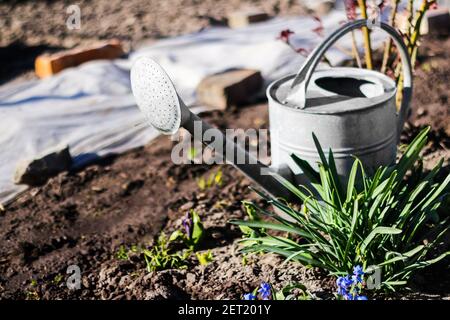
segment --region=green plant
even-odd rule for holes
[[[28,290],[25,291],[26,300],[40,300],[40,296],[37,290],[38,282],[37,280],[32,278],[30,281]]]
[[[222,177],[222,173],[221,169],[218,169],[217,171],[210,174],[207,180],[203,177],[201,177],[197,180],[197,184],[200,190],[204,190],[213,186],[214,185],[221,186],[223,182]]]
[[[172,248],[170,248],[171,240],[163,233],[161,233],[156,242],[150,249],[143,249],[142,251],[149,272],[171,268],[179,269],[187,267],[187,260],[191,254],[191,250],[186,250],[179,252],[172,252]]]
[[[259,215],[257,213],[252,203],[247,201],[243,201],[242,203],[245,209],[245,211],[248,217],[248,221],[260,221],[261,219]],[[261,230],[257,228],[253,228],[245,225],[239,225],[239,227],[241,231],[244,235],[246,237],[252,238],[260,236],[264,231],[264,229]]]
[[[26,291],[26,300],[40,300],[40,297],[38,292],[36,291]]]
[[[303,284],[298,283],[294,283],[286,286],[280,290],[278,291],[274,291],[273,296],[273,300],[311,300],[315,297],[309,293],[307,289]],[[294,294],[294,290],[297,291],[297,295]]]
[[[206,265],[213,261],[214,260],[213,255],[211,251],[212,250],[208,250],[208,251],[202,253],[198,252],[196,252],[196,256],[201,266],[202,265]]]
[[[177,230],[172,233],[170,237],[170,241],[181,240],[185,245],[189,247],[189,249],[194,250],[203,238],[205,234],[203,225],[199,216],[195,211],[191,209],[186,215],[183,219],[182,224],[185,231]]]
[[[194,161],[198,154],[198,150],[194,147],[190,147],[192,148],[189,148],[187,157],[188,157],[189,160]]]
[[[243,252],[259,251],[276,253],[284,256],[289,260],[296,260],[304,264],[324,269],[336,275],[344,275],[350,273],[353,265],[362,265],[365,271],[368,267],[376,267],[382,271],[382,288],[391,290],[406,284],[412,273],[429,265],[438,262],[450,253],[446,252],[434,258],[429,258],[430,251],[436,248],[443,234],[449,230],[448,216],[441,220],[437,212],[447,194],[444,192],[450,182],[450,174],[441,183],[434,180],[442,165],[441,160],[431,172],[424,172],[421,166],[413,167],[419,158],[419,154],[427,141],[428,128],[422,130],[409,146],[397,164],[390,167],[380,167],[371,177],[366,173],[360,160],[355,160],[345,189],[337,174],[333,154],[330,149],[328,162],[317,139],[313,137],[322,162],[318,164],[319,172],[315,171],[307,162],[293,155],[292,158],[312,182],[313,191],[304,186],[295,186],[278,175],[277,179],[288,189],[302,201],[302,208],[298,209],[282,200],[270,197],[258,191],[259,195],[285,215],[281,216],[252,204],[258,215],[267,217],[272,221],[244,221],[234,220],[230,223],[254,228],[287,232],[292,238],[283,237],[265,232],[262,236],[242,239]]]
[[[184,218],[182,223],[184,230],[176,230],[168,237],[163,233],[161,233],[153,246],[148,249],[142,249],[132,245],[131,252],[141,252],[144,256],[147,266],[149,272],[163,269],[174,268],[178,269],[187,267],[187,261],[196,248],[199,243],[203,238],[205,233],[203,225],[199,216],[194,210],[190,210]],[[214,259],[210,250],[203,253],[196,253],[196,257],[201,265],[206,265]],[[128,255],[124,249],[120,256],[128,258]],[[121,252],[122,247],[119,252]]]
[[[64,276],[62,274],[58,274],[56,275],[55,275],[52,281],[53,284],[55,285],[59,285],[61,282],[62,281],[64,280]]]
[[[128,260],[129,257],[126,249],[124,245],[121,245],[116,253],[116,258],[120,260]]]

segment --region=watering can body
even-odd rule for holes
[[[312,134],[316,136],[325,154],[332,150],[336,165],[337,172],[343,182],[347,181],[355,157],[359,158],[368,172],[374,172],[379,166],[390,165],[395,161],[398,141],[410,101],[412,89],[412,78],[411,67],[407,51],[400,36],[392,27],[382,23],[381,28],[391,36],[399,49],[403,64],[403,73],[404,85],[402,106],[398,112],[396,106],[396,86],[394,81],[385,75],[375,71],[356,68],[341,67],[316,70],[316,66],[327,49],[345,33],[365,25],[367,20],[358,20],[347,24],[337,30],[312,52],[305,62],[299,73],[276,80],[267,89],[271,138],[271,147],[272,167],[281,174],[286,176],[286,172],[291,172],[296,183],[301,184],[309,183],[290,156],[295,154],[316,169],[321,161]]]

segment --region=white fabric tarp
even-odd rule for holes
[[[319,24],[310,17],[277,18],[236,30],[223,27],[212,27],[197,33],[159,41],[132,53],[129,58],[112,61],[94,61],[64,71],[50,78],[0,87],[0,203],[5,203],[27,187],[13,184],[13,174],[19,160],[31,158],[51,147],[68,144],[76,165],[81,165],[97,157],[112,153],[119,153],[147,143],[158,135],[154,129],[141,125],[143,118],[135,104],[130,88],[129,71],[133,61],[140,55],[149,55],[161,64],[172,78],[182,98],[190,105],[195,104],[195,87],[207,75],[231,68],[253,68],[261,71],[266,83],[285,75],[296,72],[305,58],[298,54],[277,38],[281,30],[290,29],[297,33],[292,37],[294,46],[310,50],[323,39],[311,31]],[[344,13],[335,11],[323,18],[326,35],[346,19]],[[334,64],[338,64],[349,56],[341,50],[332,48],[326,57]],[[375,32],[373,39],[374,46],[379,45],[383,36]],[[351,49],[349,37],[340,42],[342,48]]]

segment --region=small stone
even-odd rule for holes
[[[102,283],[106,281],[107,277],[107,270],[108,269],[104,268],[100,270],[99,275],[99,282]]]
[[[448,123],[445,129],[445,133],[448,134],[446,135],[450,137],[450,123]]]
[[[151,273],[147,273],[143,278],[143,282],[146,283],[150,283],[153,276],[153,274]]]
[[[72,164],[72,158],[70,154],[69,146],[67,146],[50,149],[30,160],[23,160],[17,165],[14,177],[14,182],[17,184],[26,184],[32,186],[36,186],[44,184],[51,177],[55,176],[61,172],[69,170]]]
[[[123,276],[120,280],[118,284],[120,287],[124,287],[128,285],[127,284],[131,281],[131,279],[128,275],[124,275],[126,276]]]
[[[123,196],[127,196],[131,194],[139,189],[143,186],[144,182],[142,179],[136,179],[138,180],[128,181],[121,186],[122,189],[121,194]]]
[[[188,201],[188,202],[184,204],[180,207],[180,211],[187,211],[193,208],[194,206],[194,202],[190,201]]]
[[[82,283],[84,288],[88,289],[90,286],[89,279],[88,281],[87,277],[82,277]]]
[[[417,115],[420,117],[427,114],[427,112],[423,107],[419,107],[417,110]]]
[[[236,272],[232,269],[228,270],[226,273],[226,277],[228,278],[232,278],[235,273]]]
[[[187,284],[191,284],[195,283],[196,278],[195,274],[191,273],[187,273],[189,274],[186,274],[186,280]]]

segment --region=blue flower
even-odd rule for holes
[[[336,283],[338,287],[338,295],[342,296],[347,300],[368,300],[367,296],[360,296],[361,291],[363,285],[363,275],[365,274],[361,266],[358,265],[353,268],[353,275],[341,276],[337,278]]]
[[[365,274],[361,266],[359,265],[358,265],[353,268],[353,274],[352,278],[354,282],[354,284],[362,283],[363,281],[362,275],[363,276]]]
[[[342,276],[337,279],[336,283],[338,287],[338,294],[345,297],[348,293],[349,294],[348,290],[350,289],[353,284],[353,282],[351,278],[348,275],[344,277]]]
[[[347,291],[345,288],[339,287],[338,288],[338,294],[342,296],[346,296],[348,292]]]
[[[344,282],[344,277],[341,276],[337,278],[336,283],[338,287],[339,288],[343,288],[345,287]]]
[[[252,293],[251,293],[244,294],[244,300],[256,300],[256,296]]]
[[[363,278],[360,276],[353,275],[352,278],[352,282],[353,280],[354,284],[362,283],[363,282]]]
[[[269,299],[271,295],[271,288],[270,284],[263,282],[258,290],[258,291],[261,295],[261,299],[262,298],[265,300]]]
[[[359,265],[358,265],[354,267],[353,270],[353,274],[358,277],[359,276],[361,276],[365,274],[362,267]]]
[[[346,287],[349,287],[353,285],[354,283],[350,276],[346,275],[348,276],[344,277],[343,281],[343,285]]]
[[[346,300],[355,300],[356,299],[354,295],[350,293],[349,293],[345,296]]]
[[[192,228],[193,221],[191,216],[189,212],[188,212],[184,218],[183,217],[182,224],[185,230],[186,234],[186,235],[190,240],[191,236]]]

